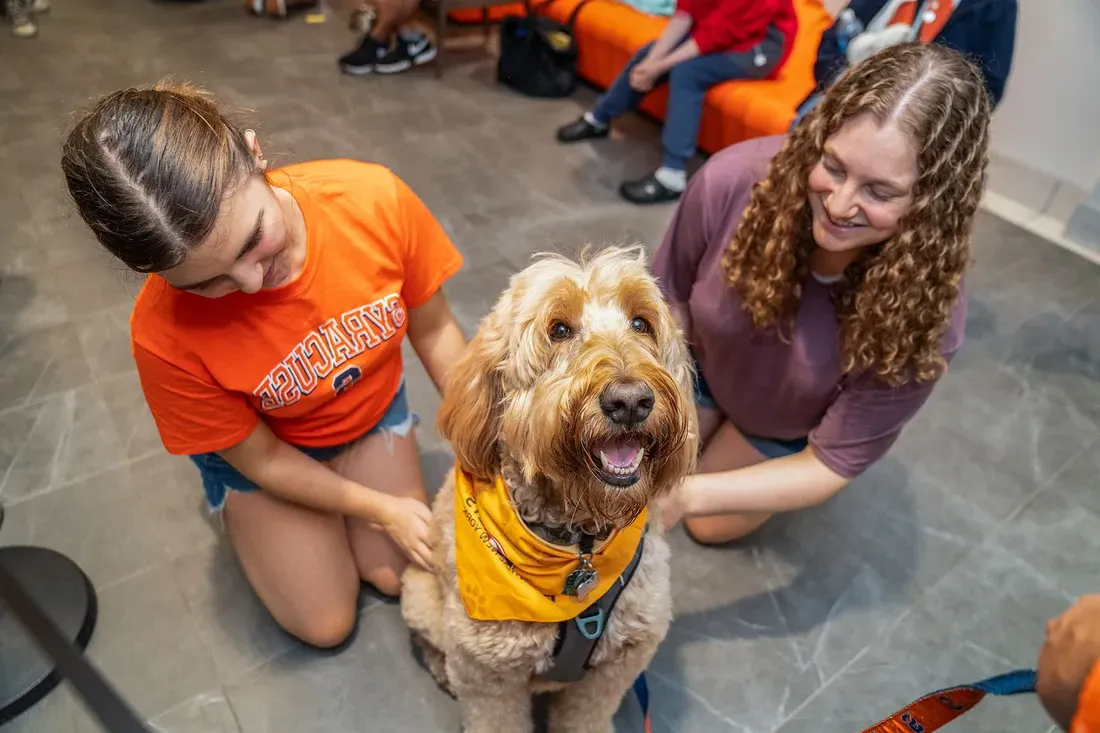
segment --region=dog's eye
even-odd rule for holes
[[[549,331],[549,335],[552,341],[558,342],[570,339],[574,333],[572,328],[566,324],[560,321],[556,321],[551,324]]]
[[[639,317],[634,317],[631,321],[631,327],[635,332],[642,333],[650,333],[652,329],[650,323],[645,318]]]

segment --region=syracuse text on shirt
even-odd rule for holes
[[[393,293],[366,304],[344,312],[339,318],[333,317],[310,331],[268,374],[252,392],[260,399],[261,408],[266,411],[293,405],[316,388],[318,384],[350,359],[392,338],[405,323],[406,315],[398,294]],[[332,386],[339,391],[357,380],[357,376]]]

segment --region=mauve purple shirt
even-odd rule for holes
[[[686,306],[691,318],[690,342],[698,359],[701,372],[719,408],[742,432],[763,438],[793,439],[807,436],[814,453],[827,467],[843,477],[854,478],[884,455],[929,396],[935,382],[912,382],[895,389],[873,376],[845,376],[840,369],[838,318],[830,297],[830,286],[808,277],[788,344],[774,333],[755,330],[737,292],[725,284],[720,261],[750,200],[752,185],[766,176],[768,164],[782,144],[782,135],[743,142],[715,154],[691,180],[652,266],[668,301]],[[950,327],[943,340],[942,353],[949,361],[964,341],[967,300],[960,287],[960,297],[952,311]]]

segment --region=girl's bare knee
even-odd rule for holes
[[[326,649],[338,647],[349,639],[356,626],[356,605],[354,601],[349,605],[314,611],[304,618],[289,620],[281,625],[286,631],[308,645],[319,648]]]
[[[767,514],[747,514],[710,517],[692,517],[684,519],[684,528],[689,537],[694,541],[703,545],[720,545],[739,540],[751,534],[764,524],[771,515]]]
[[[403,563],[400,568],[389,565],[380,565],[367,569],[363,574],[363,580],[376,588],[380,593],[392,597],[400,597],[401,587],[401,577],[404,569],[408,563]]]

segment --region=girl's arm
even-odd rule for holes
[[[270,494],[286,501],[319,511],[363,518],[391,536],[414,562],[426,568],[431,568],[431,552],[425,540],[431,515],[428,507],[418,500],[386,494],[345,478],[277,437],[264,422],[260,421],[248,437],[233,447],[218,453],[223,459]]]
[[[390,495],[375,491],[340,476],[325,465],[315,460],[277,437],[262,420],[249,437],[232,447],[217,453],[240,472],[269,493],[286,501],[324,512],[361,517],[382,525],[386,517]]]
[[[729,471],[692,475],[682,487],[680,499],[685,516],[704,516],[741,513],[775,513],[808,508],[825,502],[848,484],[850,480],[830,470],[808,447],[800,453]]]
[[[409,311],[408,335],[410,342],[441,394],[445,390],[447,372],[464,352],[466,344],[465,338],[441,289],[422,305]]]
[[[700,55],[700,51],[699,47],[694,39],[690,39],[677,47],[674,51],[658,58],[657,60],[648,62],[655,65],[655,72],[658,76],[667,72],[676,66],[684,62],[695,58]]]
[[[687,34],[691,29],[693,24],[692,17],[683,11],[677,11],[669,20],[662,32],[647,55],[645,62],[652,64],[658,62],[668,55]]]
[[[688,516],[752,512],[771,513],[801,509],[824,503],[882,457],[892,447],[904,428],[925,403],[938,380],[914,381],[892,388],[873,377],[856,377],[849,382],[830,406],[821,422],[810,434],[810,445],[799,453],[724,472],[691,476],[683,486],[680,503]],[[944,339],[945,358],[950,361],[961,342],[961,325],[954,325]],[[965,316],[965,304],[952,313],[953,324],[961,324]]]

